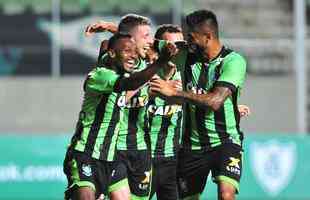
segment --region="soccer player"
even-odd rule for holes
[[[180,33],[174,34],[168,34],[170,33],[164,34],[167,27],[166,28],[162,27],[162,29],[158,31],[158,39],[160,35],[165,35],[163,36],[165,37],[160,39],[175,40],[182,40],[183,38],[182,33],[179,32],[179,29],[176,31]],[[100,22],[92,26],[89,26],[88,29],[92,28],[94,32],[98,32],[97,31],[94,27],[99,27],[99,30],[109,30],[110,32],[111,28],[110,24],[109,27],[105,26],[105,23]],[[153,142],[152,145],[152,149],[153,155],[154,157],[154,152],[159,152],[162,150],[155,150],[156,136],[155,134],[152,134],[153,137],[151,141]],[[239,110],[241,109],[240,113],[246,116],[249,110],[248,107],[244,106],[241,105]],[[154,125],[152,125],[151,128],[152,130],[156,130],[157,127],[158,129],[158,125],[156,128],[156,124]],[[177,37],[177,39],[170,38],[169,35],[176,35]],[[158,143],[158,147],[161,147],[161,144],[163,143]],[[155,107],[151,106],[150,109],[151,110]],[[115,30],[117,29],[113,28],[113,27],[112,25],[112,29]],[[156,131],[153,131],[153,133],[156,133]],[[160,185],[159,183],[155,185]],[[171,135],[170,133],[170,137],[171,139]],[[153,182],[154,183],[153,186],[156,184]],[[165,196],[169,196],[168,194]],[[173,176],[173,173],[169,173],[172,174]],[[159,114],[159,112],[156,113]],[[169,140],[169,139],[170,138],[166,139]],[[174,189],[170,190],[173,191],[173,190]],[[169,24],[168,27],[170,26]],[[156,170],[155,168],[155,170],[154,173]],[[173,183],[173,178],[172,181]],[[171,26],[173,26],[172,24]],[[161,110],[160,108],[159,110]],[[163,183],[162,181],[161,183]],[[171,186],[170,188],[172,188]],[[163,198],[162,196],[161,198]],[[168,109],[168,106],[167,107]],[[158,119],[158,116],[157,117]],[[156,183],[156,180],[155,181]]]
[[[159,68],[158,66],[162,66],[166,64],[177,49],[173,46],[168,47],[164,53],[160,55],[159,60],[144,70],[136,73],[129,77],[123,75],[125,72],[132,71],[136,64],[138,57],[136,50],[136,43],[130,35],[126,34],[116,34],[110,38],[108,47],[107,56],[104,66],[94,68],[88,75],[84,83],[84,98],[75,133],[71,140],[71,143],[67,151],[64,163],[64,171],[68,180],[68,186],[65,195],[65,199],[82,200],[94,200],[108,194],[107,193],[110,182],[112,171],[118,163],[114,162],[116,155],[115,156],[116,142],[120,127],[120,122],[123,112],[119,105],[121,102],[122,91],[137,89],[146,82],[156,73]],[[129,194],[127,198],[110,198],[113,199],[129,199]]]
[[[213,12],[206,10],[198,10],[186,16],[186,23],[188,30],[188,44],[194,53],[188,52],[184,62],[186,91],[177,90],[159,79],[151,81],[151,91],[158,92],[162,95],[171,98],[175,98],[187,102],[186,128],[183,139],[182,149],[179,154],[179,192],[181,199],[198,199],[205,186],[208,175],[211,171],[214,182],[218,185],[218,199],[225,200],[230,200],[235,199],[235,195],[239,190],[239,185],[242,169],[242,147],[243,135],[239,128],[240,114],[238,111],[238,101],[244,82],[246,74],[246,62],[244,58],[234,51],[222,45],[219,38],[217,21],[216,16]]]
[[[135,91],[131,91],[126,94],[128,101],[123,103],[124,115],[123,122],[120,127],[120,131],[117,143],[117,157],[123,165],[115,169],[115,176],[113,177],[113,183],[112,187],[121,183],[121,182],[128,181],[131,193],[131,199],[148,199],[150,194],[151,172],[151,162],[150,153],[148,149],[149,142],[145,133],[146,127],[146,106],[148,102],[148,87],[145,85]],[[131,14],[123,16],[118,26],[118,31],[130,34],[135,40],[139,57],[139,61],[134,72],[139,71],[147,67],[146,59],[146,54],[153,42],[153,38],[151,34],[150,20],[142,16]],[[131,72],[130,76],[135,74]]]
[[[177,153],[179,149],[181,130],[182,132],[182,106],[180,105],[172,104],[156,96],[155,98],[150,100],[148,109],[149,131],[151,142],[152,162],[153,166],[152,170],[153,172],[151,192],[151,199],[155,192],[158,200],[175,200],[178,198],[177,191]],[[181,28],[175,25],[169,24],[165,24],[160,26],[159,26],[155,34],[155,39],[175,42],[184,40]],[[181,85],[181,76],[180,72],[175,65],[170,65],[162,68],[157,74],[163,79],[167,81],[179,81]],[[170,70],[165,73],[165,77],[161,71]]]
[[[146,133],[147,123],[146,106],[149,100],[148,87],[144,86],[134,91],[129,91],[121,99],[128,99],[128,101],[122,101],[122,107],[124,110],[124,115],[123,122],[120,127],[120,131],[117,143],[117,158],[123,164],[114,169],[114,173],[112,177],[111,192],[120,185],[129,184],[131,195],[131,199],[148,199],[150,192],[151,170],[151,156],[149,150],[149,145],[150,147],[148,136]],[[135,68],[135,71],[139,71],[147,67],[146,56],[153,43],[153,38],[151,34],[150,20],[145,17],[133,14],[123,16],[117,28],[118,32],[124,32],[130,34],[135,40],[137,46],[139,57],[139,61]],[[107,22],[101,22],[88,26],[85,33],[88,33],[106,30],[114,32],[116,28],[111,29],[106,26]]]

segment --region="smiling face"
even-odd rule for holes
[[[141,58],[146,58],[147,51],[150,49],[151,45],[153,42],[153,38],[151,35],[151,27],[148,25],[138,25],[130,31],[130,34],[134,39],[136,43],[138,53]]]
[[[111,53],[112,53],[114,60],[117,66],[121,68],[123,70],[130,73],[131,72],[135,69],[135,66],[138,59],[137,48],[135,41],[134,42],[133,38],[122,38],[116,43]]]

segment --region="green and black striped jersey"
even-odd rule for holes
[[[154,98],[156,99],[151,99],[148,106],[148,114],[149,126],[148,133],[150,134],[151,146],[152,157],[168,157],[175,156],[179,148],[180,142],[180,137],[182,129],[182,116],[183,112],[182,109],[182,105],[173,105],[169,104],[164,100],[158,97]],[[181,76],[178,70],[170,80],[181,80]]]
[[[212,91],[213,87],[220,86],[231,88],[232,95],[226,99],[224,103],[219,110],[214,111],[209,107],[199,106],[192,104],[187,104],[186,127],[183,140],[183,148],[198,149],[208,149],[226,143],[232,143],[242,145],[243,135],[239,127],[240,117],[238,109],[238,102],[240,91],[243,86],[246,74],[246,61],[242,56],[231,50],[225,47],[224,46],[217,57],[207,62],[201,61],[194,55],[189,54],[186,59],[185,74],[186,89],[197,94],[203,94]]]
[[[77,151],[84,152],[88,155],[96,159],[109,161],[113,161],[114,159],[116,147],[116,142],[119,130],[119,123],[121,116],[120,108],[117,106],[117,102],[121,94],[113,92],[115,83],[121,77],[114,71],[104,67],[97,67],[90,72],[84,83],[84,97],[75,134],[72,139],[71,143],[71,147]]]
[[[145,133],[147,124],[146,113],[146,106],[148,102],[148,90],[147,83],[135,91],[135,95],[132,96],[128,102],[126,102],[126,94],[122,95],[118,105],[122,108],[123,116],[121,121],[120,130],[117,142],[117,150],[146,150],[148,147],[147,143],[148,139]],[[144,60],[140,59],[137,65],[137,70],[139,71],[145,69],[147,65]]]

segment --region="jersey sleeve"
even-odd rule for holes
[[[153,46],[156,52],[161,53],[163,49],[167,44],[167,41],[163,40],[155,40]]]
[[[246,72],[246,63],[245,59],[241,56],[237,54],[234,54],[223,63],[222,72],[218,79],[215,83],[215,86],[222,86],[230,88],[232,92],[236,91],[237,88],[242,88],[245,80]]]
[[[88,91],[98,93],[109,93],[113,92],[115,83],[119,80],[120,76],[114,71],[106,68],[96,68],[96,69],[89,73],[88,76],[88,77],[85,83],[85,90]]]

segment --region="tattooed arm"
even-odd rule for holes
[[[151,89],[154,93],[155,92],[159,93],[165,97],[170,98],[174,98],[197,105],[202,106],[207,106],[211,107],[215,111],[219,109],[227,98],[229,96],[233,93],[231,91],[229,88],[225,87],[218,86],[209,92],[205,94],[195,94],[191,92],[181,91],[174,88],[168,85],[164,85],[162,84],[157,80],[152,80],[150,83]]]
[[[216,111],[217,110],[222,106],[227,97],[231,95],[232,93],[230,89],[225,87],[216,87],[210,92],[205,93],[207,94],[195,94],[191,92],[178,91],[176,94],[176,98],[180,98],[187,102],[197,105],[204,106],[208,106],[212,108],[212,110]]]

